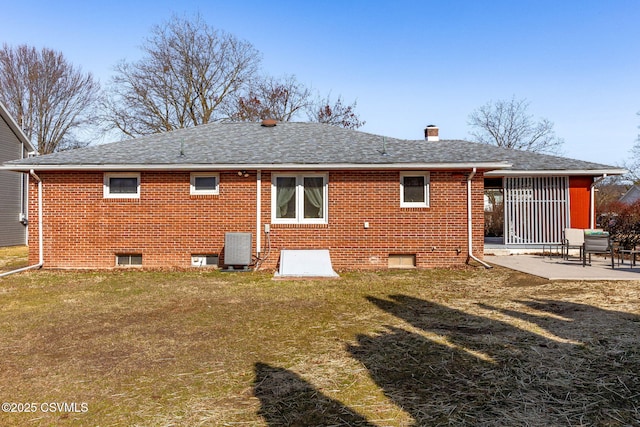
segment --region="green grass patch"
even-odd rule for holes
[[[36,271],[0,278],[0,396],[3,402],[36,403],[35,413],[0,412],[0,425],[260,425],[539,425],[631,425],[640,421],[637,402],[640,395],[639,306],[638,283],[549,282],[499,269],[468,269],[452,270],[404,271],[346,273],[338,280],[275,280],[267,273],[223,273],[216,271],[159,272],[149,271],[68,272]],[[64,411],[43,411],[40,405],[53,402],[76,403]]]

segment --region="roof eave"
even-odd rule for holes
[[[509,168],[511,164],[504,162],[478,162],[468,163],[398,163],[376,164],[353,164],[349,163],[313,164],[218,164],[68,164],[64,165],[44,164],[7,164],[0,166],[0,170],[5,170],[21,172],[27,172],[31,170],[40,171],[167,171],[226,170],[334,170],[406,170],[417,169],[440,170],[470,169],[491,170]]]
[[[612,168],[608,169],[579,169],[571,170],[573,169],[555,170],[518,170],[514,169],[506,170],[493,170],[485,173],[485,176],[490,177],[517,176],[600,176],[623,175],[629,172],[625,169],[617,168]]]

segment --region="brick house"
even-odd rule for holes
[[[329,249],[334,268],[341,270],[405,267],[429,268],[460,265],[472,259],[481,261],[484,249],[483,202],[485,177],[508,181],[523,176],[561,176],[566,178],[566,197],[573,196],[572,184],[577,184],[581,198],[597,176],[624,172],[608,166],[538,154],[519,152],[470,142],[440,140],[435,126],[425,129],[425,140],[401,140],[314,123],[218,123],[6,163],[4,169],[30,174],[30,216],[42,219],[42,260],[46,268],[108,268],[133,265],[148,267],[188,267],[193,265],[224,264],[226,233],[243,233],[250,236],[250,248],[255,262],[261,269],[276,269],[282,249]],[[30,233],[30,262],[39,261],[38,233]],[[589,213],[589,203],[580,198],[570,208]]]
[[[27,180],[25,176],[17,175],[9,171],[0,170],[0,247],[7,246],[23,245],[27,243]],[[12,160],[26,158],[34,149],[24,133],[2,103],[0,103],[0,163]]]

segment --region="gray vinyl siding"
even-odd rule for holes
[[[22,245],[26,244],[26,227],[19,222],[19,217],[23,207],[26,209],[26,201],[22,200],[22,186],[23,174],[9,171],[0,171],[0,247],[5,246]],[[0,164],[6,161],[20,159],[23,146],[4,119],[0,117]]]

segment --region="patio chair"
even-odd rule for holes
[[[582,253],[583,267],[586,266],[587,260],[587,254],[589,258],[589,264],[591,264],[591,254],[605,254],[610,256],[612,270],[614,267],[614,252],[609,233],[604,231],[596,230],[584,230],[584,241]]]
[[[577,249],[579,252],[579,256],[582,260],[582,252],[584,244],[584,230],[575,228],[565,228],[563,232],[562,249],[562,255],[563,259],[569,259],[569,253],[571,249]]]

